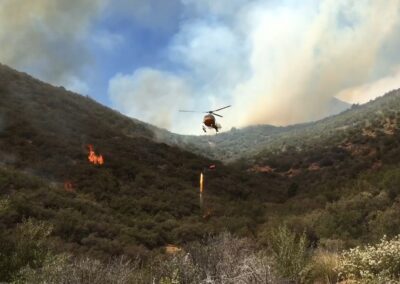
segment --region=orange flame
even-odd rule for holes
[[[89,149],[89,153],[88,158],[89,162],[90,162],[96,165],[100,165],[104,164],[104,160],[102,155],[96,155],[93,149],[93,147],[92,145],[88,145]]]
[[[201,173],[200,176],[200,190],[199,194],[200,202],[200,207],[204,206],[203,205],[203,179],[204,181],[203,177],[203,173]]]
[[[203,193],[203,179],[204,181],[203,173],[201,173],[200,176],[200,193]]]

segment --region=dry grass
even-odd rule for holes
[[[337,253],[331,252],[324,250],[316,250],[313,255],[309,265],[303,274],[303,281],[306,283],[323,283],[330,284],[337,283],[338,277],[338,273],[337,268],[339,261],[339,256]]]

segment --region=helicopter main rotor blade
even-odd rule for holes
[[[192,113],[201,113],[199,111],[185,110],[179,110],[179,112]]]
[[[214,113],[212,113],[212,114],[222,118],[224,116]]]
[[[225,107],[210,111],[210,112],[214,112],[218,111],[231,107],[231,105],[227,105],[229,106],[225,106]]]

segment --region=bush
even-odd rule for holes
[[[103,263],[96,259],[86,258],[74,259],[65,255],[60,255],[48,260],[40,269],[32,269],[28,267],[22,270],[19,278],[15,283],[80,283],[85,284],[96,283],[100,284],[113,283],[119,284],[130,283],[143,283],[139,272],[136,265],[122,257],[113,260],[107,263]]]
[[[8,199],[0,199],[0,216],[1,216],[9,210],[10,203]]]
[[[326,283],[330,284],[337,283],[338,275],[337,269],[339,258],[339,254],[323,250],[317,250],[313,255],[309,265],[307,267],[303,272],[302,278],[302,282],[309,283]]]
[[[264,256],[262,261],[256,256],[257,251],[250,240],[237,238],[228,233],[224,233],[216,237],[210,238],[206,244],[196,248],[193,247],[189,250],[194,257],[196,265],[200,264],[203,267],[202,272],[204,278],[213,280],[219,283],[246,283],[245,278],[248,281],[253,278],[263,278],[264,283],[270,283],[272,277],[271,272],[271,261]],[[269,273],[261,274],[261,271]]]
[[[203,244],[197,243],[186,246],[181,253],[165,258],[160,259],[152,264],[153,279],[158,283],[194,283],[276,283],[272,267],[272,259],[267,255],[265,251],[257,250],[249,239],[240,239],[227,233],[218,236],[208,238]]]
[[[308,263],[310,255],[307,248],[307,241],[305,233],[299,236],[292,232],[285,225],[279,227],[272,232],[269,241],[269,246],[272,251],[277,272],[283,277],[293,281],[299,281],[302,272]]]
[[[392,283],[400,280],[400,235],[388,241],[384,236],[379,243],[374,245],[369,245],[362,247],[359,246],[355,248],[343,252],[340,257],[338,268],[340,278],[348,280],[353,280],[359,283]]]
[[[200,283],[200,268],[193,263],[193,259],[189,255],[184,252],[179,253],[171,256],[166,257],[160,257],[155,260],[151,265],[152,277],[157,280],[161,283]]]
[[[399,194],[400,188],[400,171],[397,169],[387,170],[382,178],[381,187],[388,192],[390,198],[393,199]]]
[[[8,236],[5,232],[1,232],[0,237],[0,281],[9,281],[16,277],[21,269],[28,267],[35,269],[42,266],[52,255],[48,247],[48,238],[53,228],[44,222],[38,222],[31,219],[22,221],[24,223],[18,224],[12,236]]]

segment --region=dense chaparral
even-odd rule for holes
[[[316,122],[281,128],[257,126],[222,133],[212,138],[179,136],[124,116],[90,99],[44,83],[24,74],[0,65],[0,256],[0,281],[23,283],[57,282],[62,283],[109,283],[113,278],[118,283],[266,283],[335,283],[339,281],[378,282],[396,283],[399,279],[400,189],[400,135],[398,122],[400,118],[400,91],[393,91],[365,105],[356,105],[341,114]],[[209,149],[207,139],[213,139],[216,147]]]

